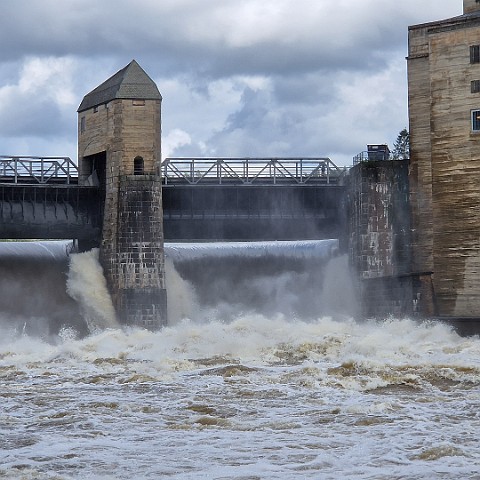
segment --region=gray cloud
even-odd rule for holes
[[[76,109],[83,95],[135,58],[158,83],[163,95],[164,154],[203,155],[331,155],[344,162],[370,141],[393,141],[399,130],[406,126],[406,101],[405,60],[408,25],[461,14],[462,2],[371,0],[251,0],[136,0],[62,0],[3,0],[0,26],[0,140],[4,146],[19,145],[30,154],[34,148],[58,149],[59,144],[68,149],[65,155],[76,156]]]

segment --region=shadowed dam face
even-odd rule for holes
[[[70,242],[1,242],[0,247],[0,325],[24,333],[42,336],[47,336],[58,334],[63,327],[68,326],[72,328],[82,336],[88,333],[87,325],[81,314],[79,304],[67,294],[66,283],[69,270],[69,252],[72,246]]]
[[[345,257],[336,257],[337,241],[331,240],[315,242],[275,242],[195,244],[166,244],[169,323],[173,324],[185,318],[200,321],[218,320],[229,321],[248,312],[270,316],[280,315],[290,319],[314,319],[327,315],[355,316],[355,302]],[[79,337],[100,329],[118,327],[99,263],[97,250],[80,254],[70,254],[71,244],[67,242],[21,242],[0,244],[0,285],[2,293],[0,300],[0,323],[17,331],[46,337],[58,335],[70,329]]]

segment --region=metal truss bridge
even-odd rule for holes
[[[346,168],[337,167],[329,158],[297,157],[284,158],[280,157],[250,158],[193,158],[184,157],[180,158],[166,158],[162,163],[162,173],[165,185],[169,183],[195,185],[220,185],[224,183],[235,183],[241,185],[270,185],[339,184],[347,172]]]
[[[44,157],[22,156],[8,156],[0,155],[0,183],[10,183],[33,184],[31,185],[52,183],[61,184],[74,184],[78,183],[78,169],[76,164],[68,157]]]
[[[215,184],[220,185],[225,182],[243,185],[268,185],[339,184],[347,172],[346,168],[337,167],[329,158],[282,158],[278,157],[266,158],[168,158],[163,161],[161,167],[164,184],[210,185]],[[69,157],[2,156],[0,158],[0,183],[43,184],[78,184],[78,167]]]
[[[345,219],[345,193],[344,180],[347,169],[338,167],[328,158],[276,158],[166,158],[162,164],[163,186],[164,237],[171,241],[240,240],[287,240],[340,238],[344,235]],[[78,185],[78,168],[69,157],[0,156],[0,238],[77,238],[96,243],[100,237],[102,227],[104,194],[99,187]]]

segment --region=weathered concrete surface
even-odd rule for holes
[[[480,79],[479,63],[470,59],[470,47],[480,44],[480,4],[472,0],[464,0],[464,12],[470,14],[441,21],[410,27],[408,66],[411,152],[411,172],[410,176],[413,238],[413,261],[412,270],[420,275],[431,275],[431,290],[435,291],[431,309],[441,317],[480,317],[480,188],[480,131],[472,128],[472,111],[480,109],[480,94],[475,92],[472,83]]]
[[[408,193],[408,161],[377,161],[360,163],[350,171],[348,183],[349,256],[351,266],[358,281],[364,316],[380,317],[391,314],[397,315],[412,314],[414,305],[410,270],[411,266],[410,245],[410,223]]]

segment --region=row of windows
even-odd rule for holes
[[[480,110],[471,110],[471,128],[474,133],[480,131]],[[470,45],[470,63],[473,64],[480,63],[480,45]],[[480,93],[480,80],[472,80],[471,83],[471,93]]]

